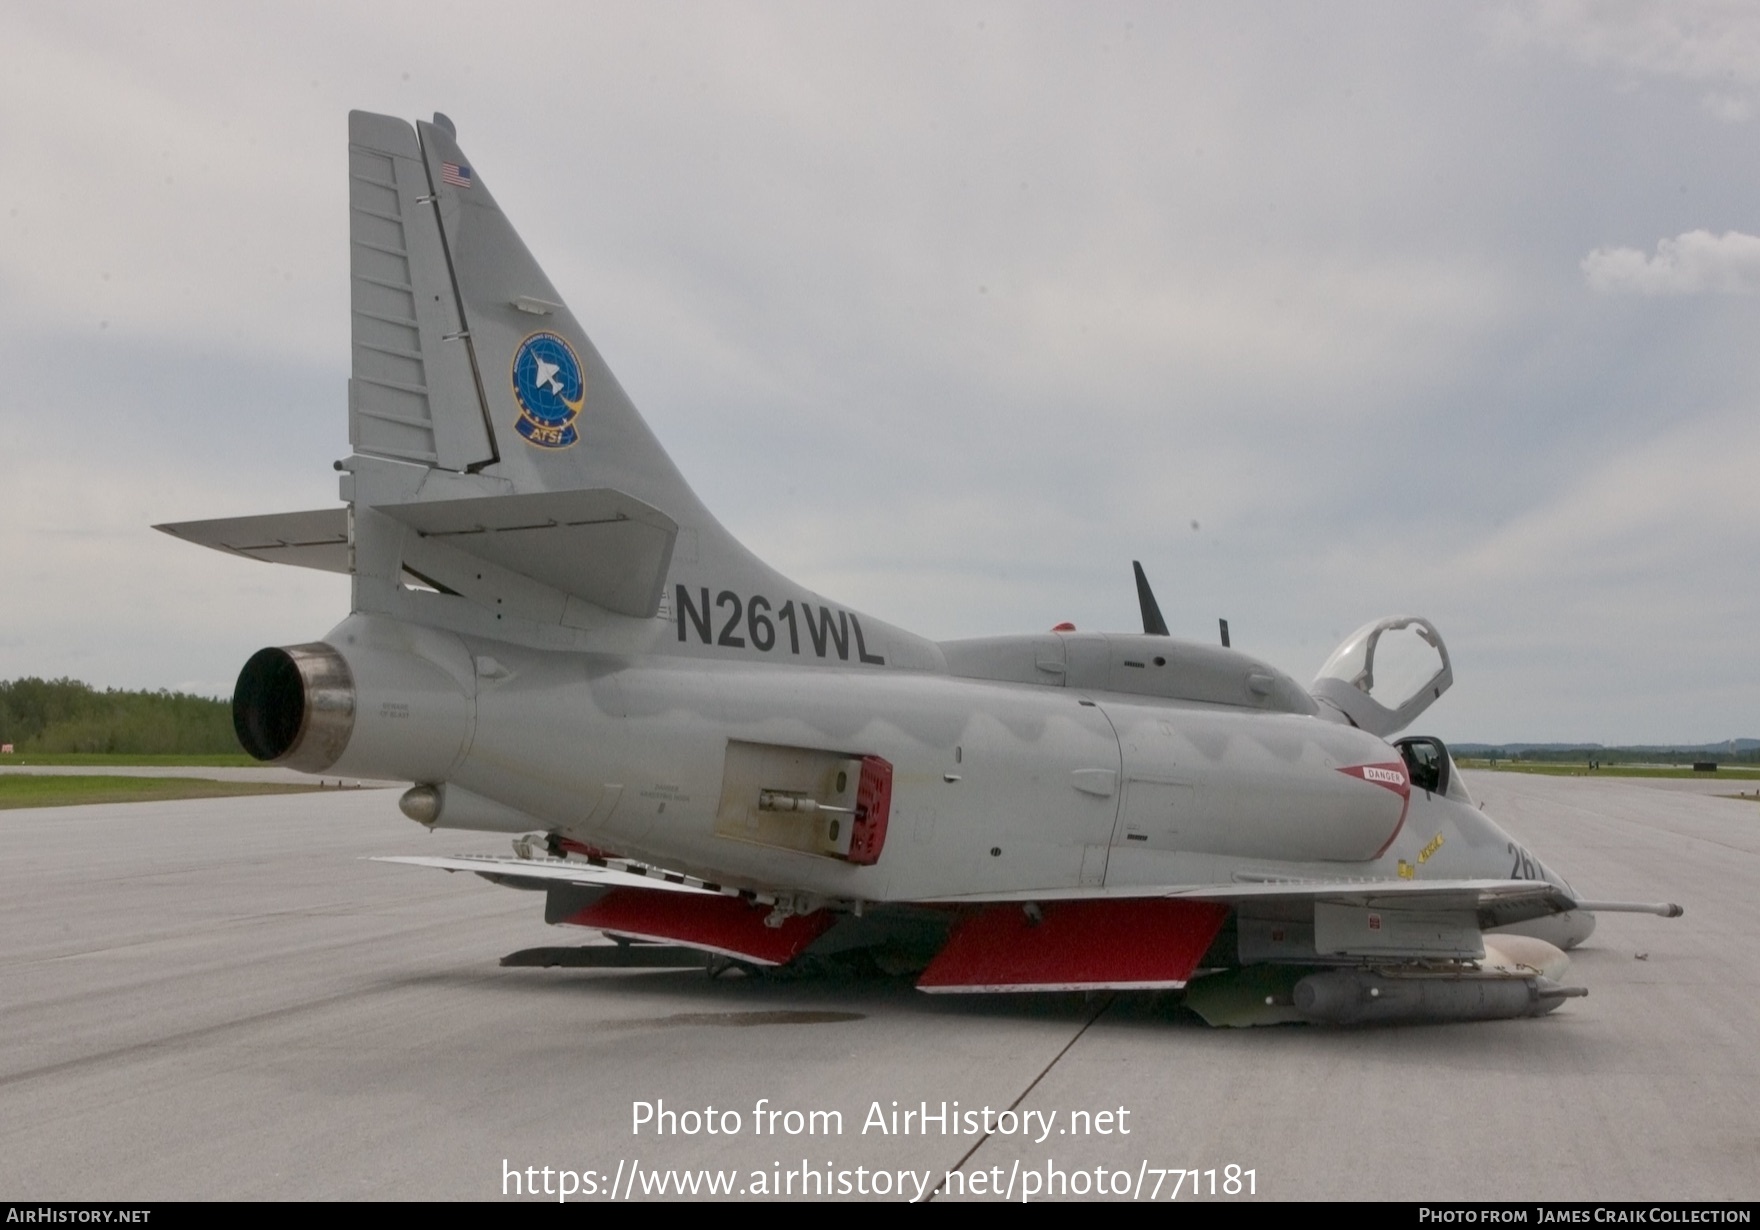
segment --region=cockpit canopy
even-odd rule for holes
[[[1448,653],[1439,632],[1427,619],[1409,616],[1391,616],[1369,623],[1348,637],[1328,659],[1308,689],[1316,699],[1340,712],[1352,725],[1384,738],[1406,728],[1452,685],[1453,679]]]

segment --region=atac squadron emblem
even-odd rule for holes
[[[553,333],[541,332],[528,336],[517,349],[512,366],[512,382],[521,413],[515,428],[530,444],[546,448],[567,448],[578,441],[575,420],[585,405],[584,379],[580,362],[566,341]]]

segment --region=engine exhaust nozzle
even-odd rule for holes
[[[335,649],[323,642],[280,648],[264,648],[252,656],[242,669],[233,694],[234,729],[244,749],[255,759],[307,772],[322,772],[338,760],[349,743],[354,724],[356,701],[355,685],[347,663]]]

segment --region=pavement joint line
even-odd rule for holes
[[[419,978],[407,977],[388,983],[379,982],[326,996],[184,1031],[162,1037],[125,1045],[0,1076],[0,1088],[90,1065],[96,1065],[135,1055],[157,1052],[173,1052],[189,1042],[234,1030],[276,1021],[310,1011],[323,1009],[352,1000],[372,997],[419,984]]]
[[[1109,992],[1080,1028],[1021,1092],[1005,1110],[1016,1110],[1030,1093],[1088,1030],[1112,1005],[1116,998],[1116,992]],[[926,1203],[932,1201],[942,1192],[951,1173],[962,1170],[967,1161],[987,1142],[994,1133],[988,1131],[963,1154],[952,1168],[945,1172],[942,1179],[922,1202]]]
[[[79,960],[119,955],[132,949],[147,948],[212,935],[216,927],[254,927],[292,918],[321,917],[343,919],[370,916],[385,916],[389,907],[315,910],[296,908],[237,916],[198,920],[160,932],[91,947],[20,955],[15,958],[0,958],[0,971],[69,960]],[[525,902],[507,901],[471,914],[459,913],[438,923],[425,921],[342,942],[315,945],[303,953],[328,952],[420,932],[432,932],[438,927],[472,927],[483,921],[525,915]],[[399,908],[437,903],[458,894],[441,891],[397,900]]]

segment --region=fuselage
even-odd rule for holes
[[[1544,869],[1474,807],[1454,775],[1445,794],[1413,788],[1400,751],[1381,739],[1324,717],[1286,677],[1242,654],[1153,637],[1010,638],[948,646],[948,670],[805,667],[694,657],[544,651],[356,615],[329,635],[358,688],[348,746],[327,770],[447,785],[452,803],[435,818],[443,826],[548,832],[720,882],[872,902],[1310,879],[1551,878]],[[880,757],[891,769],[890,817],[881,857],[864,866],[729,821],[728,798],[743,769],[777,756]],[[1159,659],[1168,691],[1209,693],[1207,700],[1081,685],[1125,671],[1149,681]],[[954,674],[954,668],[1000,675],[1040,669],[1057,649],[1057,668],[1044,683]]]

